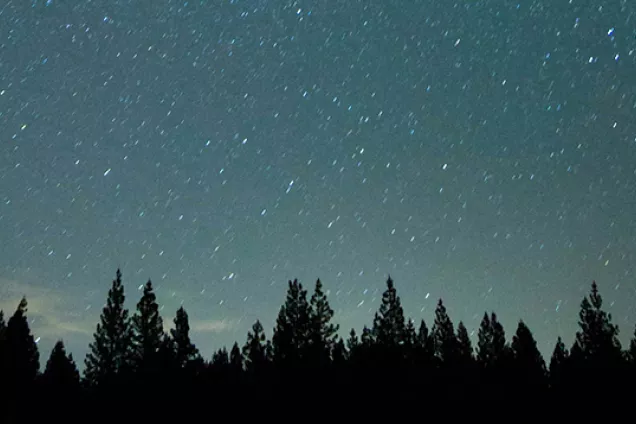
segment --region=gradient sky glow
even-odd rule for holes
[[[43,364],[55,340],[62,337],[81,364],[117,267],[121,267],[129,306],[134,309],[143,283],[152,278],[167,322],[182,303],[189,312],[195,341],[207,358],[215,348],[245,340],[248,327],[259,317],[270,331],[289,279],[298,278],[309,288],[321,277],[344,333],[371,323],[388,274],[392,275],[408,316],[431,323],[436,300],[442,297],[455,323],[463,319],[469,331],[475,330],[485,310],[496,310],[510,337],[520,317],[531,327],[544,354],[550,352],[558,334],[572,342],[580,302],[595,278],[625,342],[636,322],[636,1],[560,1],[240,0],[188,1],[156,0],[8,0],[0,6],[0,308],[11,315],[22,295],[27,295],[32,328],[39,340]]]

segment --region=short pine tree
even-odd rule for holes
[[[79,372],[71,354],[67,354],[63,341],[59,340],[54,347],[47,362],[43,377],[43,381],[51,394],[57,394],[62,393],[66,396],[79,389],[80,379]]]

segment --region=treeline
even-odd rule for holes
[[[454,325],[441,299],[437,305],[432,325],[407,319],[392,279],[388,278],[382,300],[370,326],[364,326],[359,335],[353,328],[343,340],[320,279],[316,283],[311,297],[299,281],[290,281],[270,340],[259,320],[254,323],[244,343],[218,349],[209,360],[203,358],[191,339],[188,315],[183,306],[176,311],[173,328],[166,333],[151,281],[147,282],[133,315],[124,306],[125,297],[121,271],[117,270],[86,358],[83,377],[61,340],[55,345],[41,373],[39,351],[27,321],[27,299],[23,299],[7,323],[0,311],[0,387],[7,389],[3,413],[8,422],[63,416],[65,422],[95,418],[114,420],[165,418],[171,413],[209,414],[210,402],[214,402],[214,412],[242,409],[252,413],[269,404],[267,413],[313,408],[311,415],[325,413],[335,408],[379,408],[387,402],[435,405],[456,404],[455,415],[494,403],[516,408],[525,407],[527,415],[580,402],[584,394],[593,394],[595,401],[617,402],[633,395],[630,383],[636,375],[636,334],[625,351],[618,340],[619,328],[604,310],[596,282],[582,301],[579,314],[579,330],[569,350],[559,336],[548,364],[544,361],[529,327],[521,320],[510,339],[494,311],[483,315],[474,347],[463,322]],[[160,408],[163,398],[174,408]],[[110,418],[111,408],[123,408]],[[189,405],[176,411],[174,405]],[[144,406],[151,401],[160,405]]]

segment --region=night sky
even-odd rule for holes
[[[463,320],[470,332],[476,330],[485,310],[496,311],[510,338],[520,317],[530,326],[544,354],[549,354],[558,334],[570,344],[577,327],[578,306],[595,278],[625,342],[636,325],[636,3],[631,0],[460,1],[340,0],[254,0],[174,1],[5,0],[0,6],[0,308],[12,315],[21,296],[27,295],[31,324],[45,361],[55,340],[62,338],[81,366],[116,269],[121,266],[129,308],[134,309],[143,283],[153,280],[167,326],[182,303],[189,313],[195,342],[208,359],[216,348],[245,340],[247,330],[258,317],[270,333],[289,279],[297,278],[312,291],[316,278],[322,279],[344,334],[371,322],[390,273],[409,316],[431,323],[436,302],[442,297],[454,322]]]

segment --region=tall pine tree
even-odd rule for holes
[[[597,283],[593,281],[590,295],[582,300],[579,316],[579,324],[580,330],[576,334],[576,342],[580,348],[583,356],[582,360],[589,364],[596,367],[605,364],[616,364],[621,362],[622,354],[620,341],[618,339],[619,330],[617,325],[613,324],[611,314],[606,313],[602,308],[602,298],[598,290]]]
[[[5,360],[8,365],[5,369],[6,380],[8,385],[16,387],[27,387],[34,383],[40,369],[38,348],[29,326],[26,315],[27,311],[27,302],[26,298],[22,298],[13,316],[10,318],[6,327],[5,352],[6,355]]]
[[[198,350],[191,340],[190,335],[189,317],[186,311],[182,306],[177,311],[174,320],[174,328],[170,330],[171,337],[174,344],[175,355],[176,363],[179,368],[185,368],[187,365],[200,360],[200,355]]]
[[[143,294],[137,305],[137,309],[136,313],[132,318],[134,367],[139,371],[148,372],[154,371],[158,364],[159,354],[164,336],[163,325],[163,321],[159,313],[159,307],[156,301],[156,297],[150,279],[143,288]]]
[[[310,306],[307,300],[307,292],[296,279],[289,282],[285,303],[281,307],[276,322],[272,342],[274,362],[280,367],[290,368],[299,365],[302,359],[306,356],[309,344],[309,333],[311,325],[310,318]]]
[[[525,323],[521,320],[518,324],[516,332],[513,336],[511,346],[514,373],[515,377],[514,381],[519,382],[523,381],[525,388],[535,391],[543,390],[546,383],[547,372],[545,362],[538,348],[532,333]]]
[[[94,334],[94,339],[89,346],[89,352],[86,357],[84,374],[86,383],[93,387],[106,386],[112,383],[125,372],[129,370],[130,363],[132,356],[132,332],[128,310],[124,307],[125,297],[121,271],[118,269],[108,294],[107,302],[100,316],[100,321]]]
[[[321,281],[318,279],[315,286],[314,292],[311,298],[309,312],[309,333],[308,338],[310,359],[313,365],[326,366],[330,360],[331,353],[335,348],[339,326],[331,322],[334,312],[330,306],[326,295],[323,290]]]
[[[381,304],[378,311],[375,315],[372,329],[375,341],[382,349],[394,349],[404,343],[405,331],[406,324],[403,309],[393,281],[389,275],[386,283],[387,287],[383,294]]]
[[[454,326],[447,312],[442,300],[440,299],[435,311],[435,319],[433,331],[434,340],[436,351],[436,356],[443,366],[447,368],[451,368],[457,365],[459,355],[457,338],[455,333]]]
[[[246,343],[243,348],[243,354],[245,361],[246,370],[251,374],[259,374],[267,370],[270,360],[271,346],[266,339],[262,325],[259,320],[257,320],[248,334]]]

